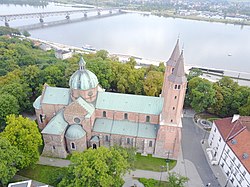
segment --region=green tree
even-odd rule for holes
[[[9,141],[5,138],[0,135],[0,161],[1,159],[0,166],[0,187],[2,184],[2,186],[8,183],[11,178],[15,175],[18,170],[18,168],[17,168],[23,157],[21,153],[16,147],[11,145]]]
[[[21,107],[19,107],[17,99],[13,96],[9,94],[0,94],[0,122],[2,125],[2,129],[5,123],[6,116],[12,114],[18,114],[19,112],[19,108]]]
[[[6,84],[2,87],[0,89],[0,94],[6,93],[4,94],[10,94],[16,98],[19,104],[21,112],[28,108],[29,104],[30,105],[29,95],[30,90],[26,84],[14,83],[9,83],[11,84]]]
[[[151,96],[159,96],[159,93],[160,95],[162,89],[163,81],[164,74],[161,72],[155,71],[152,71],[148,72],[148,73],[146,77],[143,86],[144,84],[144,91],[146,95]]]
[[[106,60],[108,58],[108,54],[110,54],[105,50],[100,50],[96,52],[96,57],[99,57],[103,59],[101,60]]]
[[[2,136],[8,139],[11,144],[12,145],[17,147],[21,152],[24,157],[20,166],[21,168],[29,166],[37,162],[39,158],[39,153],[38,148],[42,143],[42,139],[36,123],[27,118],[25,118],[21,116],[16,117],[15,115],[10,115],[8,116],[7,117],[7,122],[6,120],[7,125],[3,132],[2,131]]]
[[[168,181],[168,187],[184,187],[184,185],[189,179],[186,177],[180,175],[174,172],[169,172]]]
[[[245,116],[250,116],[250,96],[249,96],[246,104],[239,108],[239,111],[240,115]]]
[[[191,103],[190,101],[190,103],[191,107],[197,112],[202,112],[212,106],[215,102],[215,94],[216,94],[214,89],[212,83],[205,79],[201,79],[197,77],[195,78],[190,80],[190,84],[188,89],[190,89],[189,95]],[[196,81],[199,80],[199,82]],[[195,87],[192,86],[196,85],[195,86]]]
[[[195,77],[199,77],[200,75],[204,75],[203,74],[202,70],[201,70],[197,68],[193,68],[195,69],[191,69],[187,77],[187,79],[188,81]]]
[[[62,187],[66,186],[71,187],[80,187],[84,186],[88,187],[97,186],[107,187],[114,186],[120,187],[124,182],[122,176],[128,171],[129,165],[127,161],[120,152],[121,151],[112,148],[101,147],[97,149],[89,149],[84,152],[80,153],[76,153],[72,155],[71,159],[71,163],[68,169],[68,174],[62,180],[58,185]]]

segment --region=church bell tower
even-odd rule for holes
[[[156,144],[155,153],[161,157],[168,158],[177,159],[179,151],[181,140],[181,132],[182,122],[181,120],[184,101],[187,83],[187,80],[185,76],[184,66],[183,49],[180,54],[179,45],[179,39],[178,39],[175,47],[172,53],[170,58],[166,64],[166,68],[164,76],[164,80],[161,97],[165,98],[164,99],[162,112],[160,116],[160,124],[157,135],[157,139]]]

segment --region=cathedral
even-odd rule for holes
[[[85,67],[85,61],[81,58],[79,64],[79,68],[71,77],[69,83],[69,88],[51,87],[45,84],[42,95],[37,98],[33,104],[36,112],[37,119],[44,141],[43,155],[48,156],[64,158],[69,154],[75,151],[81,152],[89,148],[97,149],[101,146],[108,146],[118,145],[124,147],[135,147],[137,151],[143,155],[151,154],[155,157],[177,159],[180,147],[181,133],[182,123],[181,118],[187,83],[184,70],[184,64],[183,53],[179,49],[179,40],[178,40],[169,60],[167,62],[161,96],[157,97],[116,93],[109,92],[105,92],[98,83],[97,76]]]

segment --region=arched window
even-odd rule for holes
[[[173,119],[171,119],[171,122],[173,122]]]
[[[109,136],[107,134],[105,137],[105,141],[109,142],[107,141],[109,141]]]
[[[175,107],[173,107],[173,110],[175,110]]]
[[[178,89],[180,89],[181,85],[178,85]]]
[[[124,115],[124,119],[128,119],[128,114],[126,112]]]
[[[150,116],[146,116],[146,122],[150,122]]]
[[[174,69],[173,67],[172,70],[172,74],[174,70]]]
[[[177,89],[177,85],[175,85],[174,89]]]
[[[71,149],[76,149],[75,145],[76,144],[72,142],[71,145]]]
[[[177,99],[177,96],[175,96],[174,99]]]
[[[152,141],[149,141],[149,147],[152,147],[153,143]]]
[[[106,111],[103,111],[103,117],[106,117]]]
[[[127,138],[127,144],[130,144],[131,143],[130,138]]]

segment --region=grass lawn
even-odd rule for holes
[[[148,170],[152,171],[156,171],[160,172],[161,170],[161,166],[166,166],[166,159],[158,158],[151,157],[153,156],[151,155],[145,156],[141,156],[141,154],[137,154],[136,156],[135,167],[137,169]],[[170,170],[176,165],[176,161],[174,160],[170,160],[169,163],[169,170]],[[166,167],[165,167],[163,171],[165,171],[167,170]]]
[[[59,182],[66,171],[66,168],[62,168],[50,166],[46,166],[37,164],[35,166],[29,167],[18,172],[17,174],[43,183],[55,186]]]

